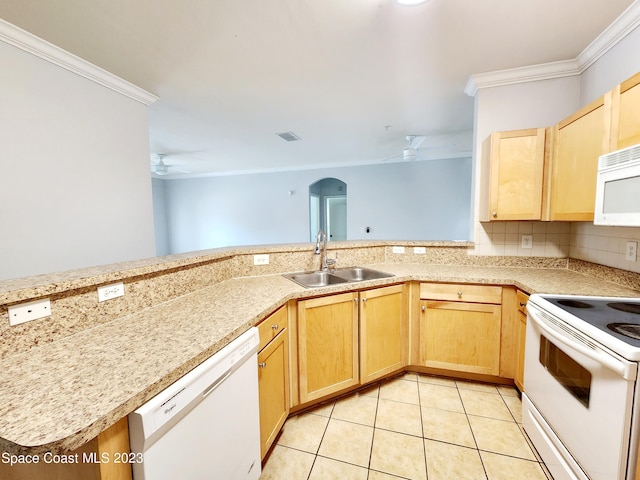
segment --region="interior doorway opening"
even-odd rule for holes
[[[310,241],[315,241],[319,230],[324,230],[327,234],[327,240],[333,241],[347,240],[347,186],[345,182],[335,178],[324,178],[310,185],[309,190],[310,220]]]

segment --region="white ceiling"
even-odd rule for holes
[[[390,0],[66,0],[1,0],[0,17],[160,97],[149,109],[151,153],[169,153],[164,162],[197,175],[312,168],[400,160],[406,135],[427,135],[420,149],[422,159],[470,154],[474,99],[464,94],[465,83],[474,74],[575,58],[633,2],[629,0],[430,0],[416,7],[402,7]],[[285,142],[276,133],[292,131],[302,139],[297,142]]]

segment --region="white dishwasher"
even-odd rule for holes
[[[162,392],[129,415],[130,444],[133,457],[142,461],[132,464],[134,480],[163,480],[174,479],[197,480],[257,480],[261,474],[257,361],[259,337],[257,328],[253,327]]]

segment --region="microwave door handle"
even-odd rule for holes
[[[549,328],[546,324],[543,319],[539,318],[538,312],[528,306],[529,317],[550,337],[569,348],[573,349],[599,363],[603,365],[618,374],[626,380],[630,380],[635,379],[637,371],[637,364],[624,362],[616,360],[615,358],[604,352],[586,347],[579,341],[571,341]]]

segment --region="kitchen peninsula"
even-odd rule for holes
[[[332,242],[329,254],[339,253],[339,267],[360,265],[388,272],[396,276],[358,283],[346,283],[318,289],[305,289],[280,275],[286,273],[320,268],[311,244],[228,248],[184,254],[0,282],[0,306],[3,368],[0,376],[3,385],[0,395],[0,451],[16,454],[66,453],[87,444],[250,327],[261,322],[280,307],[303,299],[399,284],[415,286],[408,300],[417,306],[419,286],[426,283],[491,285],[515,292],[626,296],[640,296],[640,275],[567,258],[487,257],[468,255],[469,242],[352,242]],[[40,298],[51,298],[51,316],[9,328],[7,307]],[[420,357],[415,351],[419,342],[419,322],[409,310],[410,332],[408,370]],[[97,286],[123,282],[126,295],[98,304]],[[269,254],[268,265],[254,265],[253,255]],[[412,254],[414,246],[426,247],[426,254]],[[405,246],[405,254],[393,253],[392,246]]]

